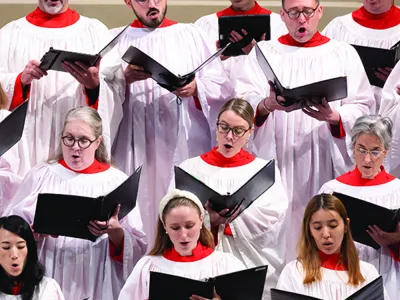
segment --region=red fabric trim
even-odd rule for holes
[[[281,36],[278,40],[280,43],[285,45],[297,47],[303,47],[307,48],[316,47],[327,43],[331,40],[327,37],[322,35],[318,32],[316,32],[313,37],[309,40],[303,43],[297,42],[297,41],[293,39],[293,37],[288,34]]]
[[[216,13],[218,18],[222,16],[228,16],[247,15],[255,15],[266,14],[270,15],[272,12],[262,7],[256,2],[254,7],[246,11],[237,11],[232,8],[232,6],[229,7],[223,10]]]
[[[14,86],[14,92],[12,100],[10,106],[9,110],[13,110],[14,109],[20,105],[27,99],[30,97],[30,85],[26,88],[28,88],[28,92],[26,93],[27,92],[24,93],[21,81],[21,77],[22,73],[20,73],[17,77]]]
[[[121,249],[122,249],[120,254],[118,255],[115,254],[117,250],[117,247],[112,243],[110,239],[109,240],[109,252],[111,259],[118,262],[123,263],[124,247],[124,239],[123,237],[122,244]]]
[[[373,179],[366,179],[361,177],[362,175],[360,171],[359,171],[357,167],[354,170],[344,174],[335,179],[344,184],[346,184],[352,186],[375,186],[385,184],[397,178],[391,175],[386,172],[383,166],[381,166],[381,172]]]
[[[12,292],[11,290],[12,295],[20,295],[20,291],[22,286],[22,282],[18,282],[18,284],[14,286],[12,286]]]
[[[373,14],[367,11],[364,6],[357,10],[352,13],[352,17],[355,22],[362,26],[372,29],[379,30],[388,29],[396,26],[400,24],[400,8],[393,5],[390,10],[384,13],[380,14]]]
[[[205,153],[200,156],[203,161],[211,165],[224,168],[237,167],[249,164],[250,163],[255,160],[255,156],[254,156],[243,149],[241,149],[239,153],[234,156],[230,158],[224,157],[221,153],[217,151],[217,147],[215,147],[209,152]]]
[[[335,125],[329,124],[330,130],[333,137],[340,139],[345,137],[346,135],[346,133],[344,129],[343,123],[341,117],[340,120],[339,125]]]
[[[30,23],[34,25],[39,27],[52,28],[62,28],[70,26],[76,23],[80,19],[80,15],[75,11],[68,8],[65,12],[55,15],[49,14],[41,10],[38,6],[35,10],[26,16],[26,20]]]
[[[193,96],[194,101],[196,109],[199,109],[197,110],[202,111],[202,108],[198,97],[197,96]]]
[[[85,99],[87,106],[88,106],[96,110],[98,110],[99,102],[99,100],[98,97],[95,103],[91,105],[90,102],[89,96],[88,98],[86,91],[84,86],[83,88],[83,94],[85,95]]]
[[[254,122],[255,126],[259,127],[263,126],[266,121],[268,118],[269,114],[268,114],[264,116],[260,116],[259,110],[257,105],[256,113],[254,118]]]
[[[96,158],[94,161],[92,164],[92,165],[85,169],[81,170],[75,170],[69,167],[63,158],[57,162],[60,164],[64,167],[74,172],[84,174],[94,174],[103,172],[109,169],[110,167],[110,165],[102,163],[100,163]]]
[[[321,265],[321,267],[332,270],[343,271],[347,271],[347,267],[343,264],[339,262],[340,260],[340,253],[328,255],[323,252],[319,250],[318,253],[320,257]]]
[[[395,245],[397,246],[389,246],[389,249],[392,257],[395,261],[399,261],[400,263],[400,245]]]
[[[191,256],[181,256],[175,249],[175,248],[165,250],[163,254],[163,257],[169,260],[176,262],[194,262],[203,259],[213,253],[214,251],[213,249],[202,245],[199,241],[196,246],[193,250]]]
[[[162,28],[170,26],[177,24],[178,24],[178,22],[170,20],[166,18],[165,17],[163,21],[158,28]],[[137,18],[136,21],[135,19],[131,25],[131,27],[138,28],[148,28],[142,24]]]
[[[229,224],[226,224],[225,227],[224,231],[224,235],[230,236],[234,236],[233,235],[231,228]]]

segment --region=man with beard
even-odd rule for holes
[[[255,49],[247,56],[247,60],[235,70],[241,74],[238,94],[247,100],[258,104],[257,115],[257,127],[254,142],[256,156],[268,159],[271,154],[271,146],[273,146],[284,184],[291,204],[287,213],[293,229],[287,245],[287,258],[292,260],[296,257],[295,246],[299,236],[299,229],[306,205],[324,183],[352,169],[351,152],[347,152],[346,144],[350,144],[350,138],[348,134],[357,118],[375,111],[374,97],[361,61],[355,49],[347,43],[331,40],[317,31],[317,26],[322,15],[323,9],[318,0],[283,0],[280,15],[290,33],[274,41],[259,42],[259,46],[284,87],[293,88],[320,81],[343,76],[347,77],[348,94],[347,98],[329,103],[323,98],[319,104],[306,103],[293,105],[286,107],[280,104],[286,99],[276,94],[273,84],[269,85],[256,59]]]
[[[350,44],[379,48],[389,49],[400,40],[400,8],[396,7],[393,0],[363,0],[363,6],[350,14],[333,19],[322,32],[330,38],[346,42]],[[385,67],[377,69],[375,75],[384,83],[391,71],[391,68]],[[377,104],[377,112],[379,109],[382,89],[376,86],[372,86]]]
[[[58,145],[65,115],[71,109],[77,106],[86,105],[90,98],[91,104],[100,105],[99,111],[105,110],[101,104],[95,103],[98,96],[99,83],[98,66],[90,67],[78,62],[64,62],[63,66],[67,72],[45,71],[41,69],[39,60],[51,48],[93,54],[99,51],[110,38],[107,27],[97,20],[84,17],[69,8],[69,0],[39,0],[37,8],[27,16],[9,23],[0,30],[0,82],[10,101],[6,105],[11,110],[21,104],[25,99],[29,99],[29,105],[23,137],[18,145],[18,150],[20,154],[19,160],[15,161],[13,168],[18,170],[18,174],[23,176],[35,165],[46,160],[54,154]],[[103,120],[106,125],[108,120]]]
[[[215,140],[215,130],[217,114],[224,101],[232,96],[233,90],[225,76],[219,59],[215,60],[197,73],[195,79],[184,87],[177,89],[172,93],[158,85],[143,68],[122,62],[120,58],[131,45],[136,47],[163,65],[175,74],[187,74],[195,69],[215,52],[215,48],[194,24],[180,24],[166,18],[167,0],[125,0],[126,5],[133,11],[137,18],[121,37],[118,45],[114,50],[119,53],[115,56],[110,53],[102,62],[102,73],[109,79],[125,81],[126,85],[120,87],[120,98],[115,102],[123,102],[123,117],[113,147],[113,156],[119,168],[129,174],[144,163],[138,197],[139,205],[144,223],[144,230],[148,236],[149,249],[153,243],[158,212],[159,202],[166,193],[173,176],[173,166],[179,164],[185,159],[202,154],[211,148]],[[118,113],[114,112],[113,127],[119,126]],[[114,56],[118,61],[113,61]]]

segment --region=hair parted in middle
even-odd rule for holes
[[[254,124],[254,110],[248,101],[245,100],[240,98],[233,98],[225,103],[220,110],[217,119],[219,122],[220,116],[226,111],[232,110],[230,111],[232,111],[243,119],[249,124],[249,128],[252,128]]]

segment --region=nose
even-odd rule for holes
[[[324,238],[326,239],[330,237],[330,231],[328,227],[323,227],[322,231],[323,237]]]
[[[79,141],[75,141],[74,145],[71,147],[73,150],[79,150],[80,148],[78,142]]]
[[[11,259],[14,260],[18,259],[18,252],[16,248],[14,246],[11,250]]]
[[[227,137],[231,139],[233,138],[233,135],[232,130],[228,130],[230,131],[226,134],[226,138]]]
[[[149,0],[148,5],[150,8],[151,8],[155,7],[156,3],[156,0]]]
[[[298,18],[298,22],[301,24],[305,23],[306,21],[306,19],[303,13],[301,12]]]
[[[183,228],[182,227],[181,233],[181,237],[184,238],[187,236],[187,229]]]
[[[367,163],[371,162],[372,161],[371,156],[371,155],[368,151],[364,157],[364,162]]]

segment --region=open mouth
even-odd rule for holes
[[[81,156],[78,155],[72,155],[72,158],[77,159]]]
[[[301,27],[298,29],[299,33],[305,33],[306,32],[306,28],[305,27]]]
[[[189,245],[189,242],[180,242],[181,246],[185,247]]]
[[[17,264],[12,264],[12,267],[16,268],[20,265]]]
[[[230,149],[234,147],[233,146],[229,144],[224,144],[224,146],[226,149]]]
[[[333,244],[332,242],[331,242],[326,242],[322,244],[327,247],[334,245]]]

